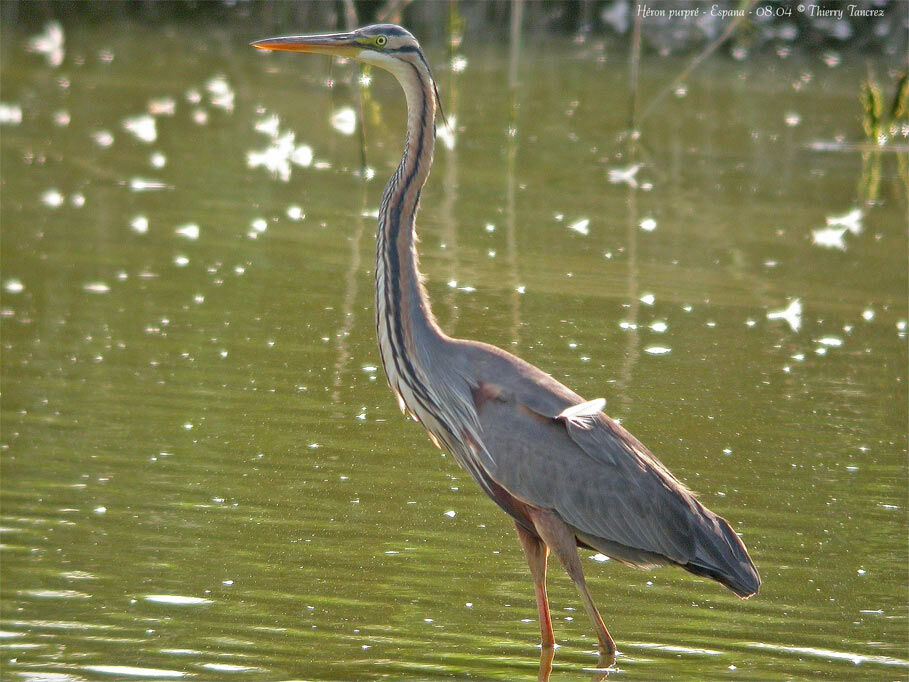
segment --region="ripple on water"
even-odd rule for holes
[[[233,664],[219,663],[204,663],[201,667],[219,672],[233,673],[238,672],[244,672],[259,671],[262,669],[251,666],[246,666]]]
[[[793,332],[798,332],[802,323],[802,304],[800,298],[794,298],[785,309],[769,311],[766,316],[768,320],[782,319],[788,324]]]
[[[818,246],[846,251],[846,246],[844,236],[848,228],[842,227],[840,228],[832,227],[830,228],[825,228],[812,231],[812,243]]]
[[[186,677],[187,673],[175,670],[152,668],[146,668],[131,666],[105,665],[91,665],[83,667],[85,670],[98,673],[118,676],[148,678],[165,678],[169,679]]]
[[[671,352],[671,348],[662,346],[651,346],[644,349],[646,353],[653,355],[660,355],[667,354]]]
[[[114,625],[95,623],[87,623],[76,621],[60,621],[44,620],[36,619],[38,620],[14,621],[10,625],[31,629],[29,630],[62,630],[66,631],[70,630],[74,631],[85,630],[110,630],[114,629]]]
[[[673,653],[708,656],[719,656],[724,655],[724,652],[708,649],[656,643],[640,642],[634,643],[625,643],[624,646],[634,648],[649,649]]]
[[[20,590],[20,594],[26,596],[44,599],[87,599],[92,598],[90,594],[74,590],[30,589],[32,590]]]
[[[811,656],[833,660],[842,660],[849,661],[856,665],[867,663],[890,666],[909,667],[909,661],[881,655],[868,655],[811,647],[802,647],[778,645],[769,643],[751,642],[746,645],[751,648],[766,649],[787,653]]]
[[[154,142],[157,138],[156,120],[151,115],[140,115],[142,116],[131,117],[123,120],[122,125],[123,129],[130,133],[138,139],[146,143]]]
[[[0,124],[20,125],[22,118],[22,110],[20,105],[16,104],[9,104],[0,102]]]
[[[145,595],[143,600],[154,603],[177,605],[200,605],[213,603],[210,599],[196,597],[177,595],[157,594]]]
[[[198,225],[194,223],[186,223],[175,228],[175,233],[189,240],[198,240],[200,233],[200,229]]]
[[[342,134],[350,136],[355,132],[357,119],[355,111],[350,107],[342,107],[333,113],[330,119],[330,123],[333,128]]]
[[[589,235],[589,227],[590,219],[584,218],[567,225],[568,229],[572,230],[580,234],[585,236]]]

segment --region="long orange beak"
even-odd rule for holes
[[[269,50],[327,54],[335,56],[354,57],[362,50],[361,46],[357,43],[355,33],[336,33],[317,35],[277,37],[264,39],[250,43],[252,47],[264,50]]]

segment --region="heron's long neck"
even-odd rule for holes
[[[424,66],[406,63],[396,75],[405,92],[407,103],[407,129],[402,160],[387,185],[383,194],[378,221],[376,269],[376,298],[377,328],[383,362],[392,388],[410,404],[409,386],[418,385],[427,360],[424,356],[443,336],[432,315],[429,302],[421,283],[416,249],[415,218],[422,188],[429,173],[433,158],[435,105],[433,84],[428,70]]]

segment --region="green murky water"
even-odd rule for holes
[[[531,583],[509,520],[398,411],[376,365],[371,280],[374,216],[384,179],[397,162],[403,124],[402,97],[390,77],[376,72],[364,106],[370,181],[361,180],[359,138],[345,134],[345,108],[353,106],[353,67],[317,57],[254,54],[243,31],[209,32],[190,42],[188,28],[68,26],[62,66],[26,51],[27,34],[3,35],[2,217],[2,585],[0,650],[5,678],[78,680],[122,676],[258,679],[537,679],[538,631]],[[420,216],[423,262],[437,315],[449,333],[495,342],[539,365],[589,398],[598,398],[742,534],[765,580],[761,594],[747,602],[677,569],[643,572],[584,558],[591,589],[617,642],[622,679],[903,679],[907,678],[906,199],[895,155],[816,151],[812,144],[860,139],[858,86],[866,65],[794,57],[737,63],[714,58],[645,120],[639,156],[618,158],[627,112],[625,57],[596,46],[551,41],[524,48],[516,69],[522,88],[509,94],[507,50],[467,44],[463,71],[448,69],[441,45],[427,46],[457,135],[453,150],[440,146]],[[592,680],[595,641],[570,580],[553,562],[549,587],[558,642],[552,680]],[[642,71],[642,103],[673,79],[684,60],[647,58]],[[879,161],[879,202],[866,206],[858,188]]]

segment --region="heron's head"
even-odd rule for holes
[[[425,62],[418,42],[411,33],[396,25],[388,24],[378,24],[361,28],[348,33],[290,36],[265,39],[250,44],[259,49],[325,54],[351,58],[396,72],[407,62]]]

